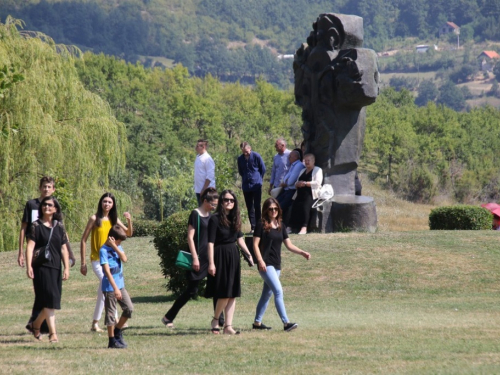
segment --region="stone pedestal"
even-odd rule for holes
[[[360,231],[374,233],[377,228],[377,221],[376,206],[373,198],[366,196],[344,195],[335,195],[332,201],[324,204],[322,211],[316,211],[311,218],[309,231],[317,231],[324,233],[352,231]]]

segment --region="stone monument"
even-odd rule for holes
[[[318,213],[312,228],[325,232],[344,230],[358,230],[375,231],[377,219],[374,198],[355,196],[355,177],[362,149],[365,129],[366,111],[365,107],[375,102],[379,91],[378,87],[379,77],[376,53],[372,50],[363,48],[363,18],[356,16],[330,13],[321,14],[313,24],[308,40],[296,52],[294,57],[295,93],[296,103],[303,109],[302,114],[303,123],[302,130],[307,152],[314,153],[317,166],[323,168],[324,184],[331,184],[335,193],[334,201],[325,204],[323,211]]]

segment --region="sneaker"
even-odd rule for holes
[[[125,348],[127,348],[128,345],[125,342],[123,338],[123,335],[122,330],[117,330],[115,327],[114,334],[115,341],[122,345]]]
[[[298,326],[298,324],[296,323],[286,323],[284,327],[284,331],[287,332],[289,332],[297,328]]]
[[[256,330],[270,330],[273,328],[267,326],[262,323],[259,325],[255,325],[257,324],[253,323],[252,328]]]
[[[174,326],[173,321],[170,320],[164,316],[163,316],[161,320],[161,321],[166,327],[170,328],[174,328]]]
[[[109,343],[108,346],[108,348],[121,349],[125,349],[126,347],[126,345],[124,345],[115,338],[115,340],[114,341]]]

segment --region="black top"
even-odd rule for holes
[[[215,214],[210,217],[208,228],[208,242],[214,243],[214,246],[235,243],[237,239],[243,237],[243,233],[241,231],[235,232],[230,228],[224,226],[219,222],[219,218],[218,214]]]
[[[208,236],[208,225],[210,217],[210,214],[206,217],[201,216],[197,210],[193,210],[190,215],[188,221],[188,225],[190,225],[195,229],[194,238],[193,238],[200,262],[200,263],[204,263],[208,262],[207,252]]]
[[[310,186],[308,186],[297,189],[297,195],[296,200],[301,201],[305,199],[305,197],[312,196],[312,190]],[[313,169],[309,172],[305,171],[299,176],[298,181],[302,181],[311,182],[312,180],[312,173],[314,169]]]
[[[28,235],[30,232],[31,227],[32,223],[38,219],[39,206],[41,202],[40,202],[39,198],[38,198],[27,201],[23,212],[22,223],[27,223],[27,227],[26,230],[25,235],[28,239]]]
[[[66,232],[62,223],[59,222],[54,228],[50,244],[50,249],[52,257],[51,261],[44,263],[43,266],[57,269],[61,269],[61,257],[62,259],[61,251],[62,245],[68,243]],[[47,245],[49,239],[51,228],[46,227],[39,219],[32,224],[30,233],[27,237],[35,242],[35,250]]]
[[[274,229],[272,228],[269,232],[265,232],[261,221],[259,221],[256,226],[254,232],[254,237],[260,237],[259,247],[264,263],[268,266],[274,266],[276,270],[281,270],[281,248],[283,241],[290,237],[287,234],[285,225],[281,223],[281,229]]]

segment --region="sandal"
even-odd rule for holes
[[[58,342],[58,338],[56,333],[53,333],[49,334],[49,342],[52,343],[56,343]],[[55,335],[55,339],[54,337]]]
[[[220,332],[220,328],[218,327],[211,327],[211,332],[214,334],[219,334]],[[216,321],[218,325],[218,323],[219,319],[214,317],[212,320],[212,324],[214,320],[215,321]]]
[[[40,328],[36,328],[32,327],[32,329],[33,335],[35,339],[41,341],[41,335]]]
[[[228,325],[224,326],[224,328],[223,332],[224,334],[235,335],[239,335],[240,333],[240,331],[234,331],[234,329],[232,329],[232,325]],[[231,327],[232,332],[226,332],[226,328],[229,328],[227,327]]]

